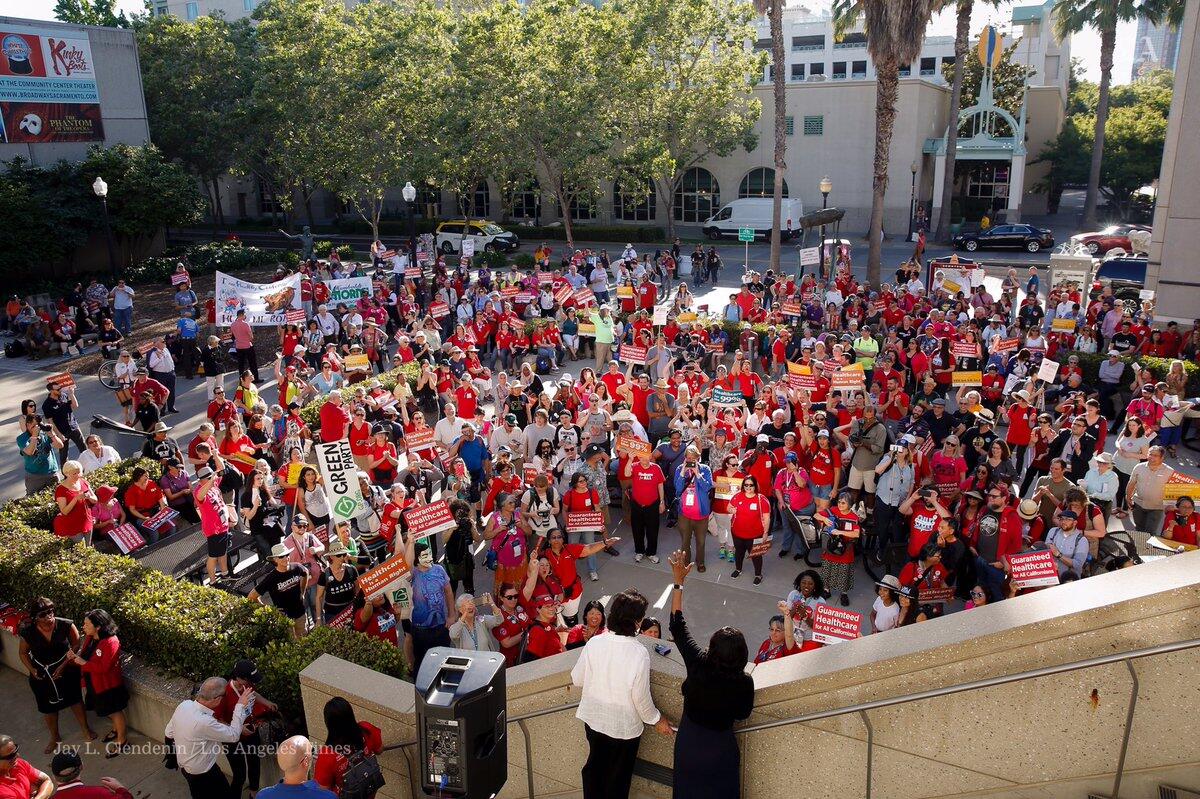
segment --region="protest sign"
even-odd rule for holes
[[[971,342],[959,341],[953,342],[951,349],[952,356],[956,358],[978,358],[977,344]]]
[[[237,312],[244,310],[246,322],[252,326],[277,326],[286,324],[285,312],[289,309],[302,309],[300,294],[300,275],[296,274],[270,283],[254,283],[217,271],[215,289],[216,325],[228,328],[236,319]]]
[[[799,258],[801,266],[814,266],[820,263],[820,247],[800,248]]]
[[[303,468],[307,465],[303,462],[297,462],[295,463],[289,463],[286,478],[286,483],[291,486],[298,486],[300,477]]]
[[[378,566],[366,572],[358,578],[358,585],[365,598],[369,601],[395,588],[409,572],[409,567],[402,554],[396,554]]]
[[[1077,324],[1077,320],[1069,317],[1065,318],[1061,317],[1056,317],[1051,324],[1051,330],[1055,332],[1059,332],[1074,333]]]
[[[370,369],[370,362],[368,356],[364,354],[347,355],[344,361],[344,366],[346,370]]]
[[[1155,297],[1155,290],[1151,289],[1140,289],[1139,292],[1139,300],[1145,301],[1148,300],[1153,300]]]
[[[516,285],[511,285],[503,288],[500,291],[502,298],[510,300],[522,293],[520,287]]]
[[[406,434],[404,439],[410,452],[418,452],[432,448],[434,444],[434,430],[431,428],[423,428],[425,429],[415,430]]]
[[[313,528],[312,533],[324,546],[328,546],[329,542],[329,528],[327,524],[323,524]]]
[[[993,353],[1000,353],[1017,349],[1020,342],[1020,338],[1013,338],[1001,339],[995,342],[989,350]]]
[[[954,595],[954,588],[945,586],[939,587],[930,587],[923,585],[919,585],[919,601],[923,604],[944,604],[952,600]]]
[[[710,341],[705,343],[706,351],[712,354],[724,354],[725,350],[725,343],[722,341]]]
[[[1052,553],[1047,550],[1041,550],[1008,556],[1012,582],[1019,588],[1039,587],[1056,585],[1060,583],[1058,568]]]
[[[616,296],[620,299],[630,299],[634,297],[634,290],[633,286],[618,286],[616,290]]]
[[[652,324],[655,326],[662,326],[667,323],[669,310],[668,306],[664,305],[657,305],[654,309],[652,319]]]
[[[572,293],[572,297],[577,306],[582,307],[596,303],[595,296],[591,289],[585,286],[575,290]]]
[[[812,621],[813,641],[824,644],[834,644],[853,639],[858,637],[862,621],[862,614],[854,611],[822,604],[818,604],[814,609]]]
[[[553,274],[550,272],[546,272],[545,271],[537,273],[537,279],[539,284],[547,284],[553,282]]]
[[[523,481],[526,486],[532,486],[537,477],[541,472],[536,466],[529,464],[523,464]]]
[[[518,305],[528,305],[534,302],[536,296],[532,293],[524,291],[520,292],[514,297],[513,302]]]
[[[423,275],[421,267],[415,265],[404,268],[404,274],[405,278],[411,280],[419,280]]]
[[[333,522],[348,521],[357,515],[363,502],[360,484],[357,475],[358,471],[348,439],[335,442],[316,444],[317,462],[319,471],[323,480],[330,507],[330,515]]]
[[[636,365],[645,365],[647,354],[647,348],[636,346],[629,344],[622,344],[619,349],[619,360],[628,363]]]
[[[739,406],[743,405],[745,401],[744,397],[740,392],[732,390],[714,387],[711,402],[715,406]]]
[[[865,386],[865,373],[860,369],[854,369],[842,368],[840,369],[835,369],[830,376],[831,389],[835,391],[849,391],[862,390]]]
[[[782,303],[782,313],[786,316],[798,317],[804,315],[803,307],[801,303],[797,301],[793,301],[789,300]]]
[[[403,513],[408,525],[409,535],[418,540],[454,528],[456,523],[447,500],[443,499],[424,506],[410,508]]]
[[[134,525],[130,523],[125,523],[109,529],[107,533],[123,554],[128,554],[147,545],[145,541]]]
[[[1054,383],[1060,364],[1056,361],[1044,357],[1039,366],[1039,369],[1036,378],[1047,383]]]
[[[568,301],[572,297],[573,291],[569,283],[562,283],[559,287],[554,290],[553,294],[554,300],[561,305]]]
[[[768,534],[762,538],[754,539],[748,554],[752,557],[761,557],[769,552],[774,537]]]
[[[462,257],[469,258],[474,256],[476,250],[474,238],[467,236],[462,237],[461,251]]]
[[[632,457],[636,457],[643,453],[648,453],[652,452],[652,448],[650,444],[634,436],[622,434],[616,437],[615,447],[618,454],[626,454]]]
[[[714,480],[715,498],[719,500],[730,500],[741,488],[743,478],[739,477],[733,477],[722,475],[715,475]]]
[[[164,508],[143,522],[143,526],[151,530],[159,531],[167,525],[175,520],[179,516],[179,512],[170,508]]]
[[[435,319],[439,319],[448,316],[450,313],[449,305],[445,302],[441,301],[433,301],[429,307],[429,314]]]
[[[302,309],[289,309],[285,311],[284,316],[286,323],[291,324],[297,324],[304,325],[306,318],[306,312]]]
[[[978,370],[969,371],[957,370],[952,373],[952,386],[980,386],[982,383],[982,372]]]
[[[181,272],[172,273],[171,278],[171,286],[178,286],[186,283],[190,283],[190,275],[185,271]]]
[[[1168,478],[1163,487],[1163,499],[1165,507],[1171,507],[1181,496],[1188,496],[1195,499],[1200,495],[1200,479],[1191,477],[1179,471],[1174,471]]]
[[[594,324],[590,322],[578,322],[578,335],[582,337],[595,337],[596,333],[596,328]]]
[[[599,511],[572,511],[567,513],[567,521],[566,525],[569,532],[584,532],[588,531],[597,532],[604,530],[603,514]]]
[[[345,608],[331,619],[325,623],[325,626],[332,629],[349,629],[351,625],[354,609],[352,606]]]
[[[372,295],[372,288],[370,278],[360,277],[324,281],[329,293],[329,306],[333,307],[340,303],[345,303],[348,307],[356,304],[363,299],[369,299]]]
[[[55,386],[61,389],[67,389],[74,388],[76,384],[71,373],[61,373],[52,376],[46,380],[47,386]]]

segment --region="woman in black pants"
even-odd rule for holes
[[[674,748],[675,761],[673,795],[677,799],[727,799],[740,796],[740,755],[732,727],[734,722],[748,718],[754,706],[754,680],[744,671],[748,656],[748,648],[742,632],[729,626],[713,632],[707,650],[701,650],[690,635],[682,613],[683,584],[692,567],[682,551],[676,551],[669,558],[674,578],[670,630],[686,666],[687,676],[681,688],[684,699],[683,711]]]

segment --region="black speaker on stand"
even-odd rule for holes
[[[415,684],[417,733],[422,788],[428,795],[474,799],[489,799],[499,793],[507,779],[506,688],[504,657],[497,653],[436,647],[427,652],[419,670]]]

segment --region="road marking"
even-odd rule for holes
[[[668,585],[663,591],[659,598],[653,605],[654,608],[659,609],[663,609],[673,589],[673,585]]]

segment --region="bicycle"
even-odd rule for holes
[[[99,381],[104,387],[114,391],[121,387],[120,382],[117,377],[116,368],[120,358],[108,358],[103,360],[98,368],[97,375]],[[136,364],[140,359],[140,353],[131,352],[132,359]]]

